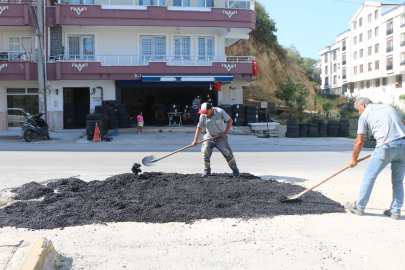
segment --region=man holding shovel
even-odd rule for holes
[[[207,177],[211,174],[210,161],[210,156],[211,158],[213,148],[216,147],[223,155],[228,163],[229,167],[233,170],[233,177],[236,178],[240,177],[239,171],[237,167],[236,162],[229,144],[227,135],[232,125],[233,121],[229,115],[225,111],[220,108],[213,107],[210,103],[206,102],[201,105],[201,109],[199,112],[201,115],[197,127],[194,140],[191,145],[196,146],[199,137],[203,129],[207,129],[207,134],[202,138],[207,139],[214,136],[221,135],[220,137],[209,140],[203,143],[202,147],[203,161],[205,165],[203,177]],[[226,128],[224,122],[228,122]]]
[[[352,213],[359,215],[363,215],[366,206],[369,200],[374,184],[379,173],[391,162],[393,193],[393,199],[390,208],[383,211],[383,214],[397,220],[400,219],[400,215],[404,197],[403,181],[405,172],[405,121],[391,106],[378,104],[373,104],[371,100],[364,97],[359,97],[355,103],[355,107],[359,112],[360,116],[358,124],[358,134],[354,145],[353,152],[349,165],[352,168],[357,165],[357,159],[364,143],[364,138],[368,128],[378,142],[364,174],[360,191],[359,198],[353,203],[346,203],[345,208]]]

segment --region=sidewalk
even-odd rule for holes
[[[49,130],[49,132],[51,139],[56,140],[75,140],[80,138],[86,135],[86,130],[84,129],[72,129],[68,130]],[[13,129],[5,130],[0,130],[0,139],[4,139],[17,137],[21,137],[21,129],[17,128]]]

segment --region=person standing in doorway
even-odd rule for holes
[[[383,211],[383,214],[399,221],[404,198],[404,193],[403,182],[405,171],[405,122],[395,109],[388,105],[377,104],[373,104],[371,100],[364,97],[359,97],[355,103],[355,107],[359,112],[360,116],[358,124],[357,138],[354,144],[352,157],[348,166],[352,168],[357,166],[357,161],[359,154],[362,149],[367,129],[369,129],[377,141],[376,147],[368,163],[361,185],[358,199],[354,203],[348,202],[345,206],[346,210],[357,215],[363,215],[371,194],[374,184],[379,173],[389,164],[391,164],[392,177],[391,177],[393,193],[392,200],[390,208]]]
[[[198,96],[193,100],[192,105],[192,110],[193,122],[194,126],[197,126],[198,120],[198,111],[201,106],[201,98]]]
[[[233,121],[229,115],[221,108],[214,108],[210,103],[206,102],[201,105],[200,116],[199,122],[196,131],[194,140],[191,145],[196,147],[199,136],[204,128],[208,131],[203,138],[207,139],[214,136],[221,135],[220,137],[204,142],[202,146],[202,151],[204,166],[205,164],[203,177],[207,177],[211,174],[210,159],[214,147],[218,149],[224,156],[229,166],[233,171],[233,177],[236,178],[241,177],[236,163],[235,158],[229,144],[227,135],[232,125]],[[227,124],[226,128],[224,122],[228,123]]]
[[[143,134],[143,128],[144,122],[142,114],[142,113],[141,111],[137,117],[138,129],[138,134]]]

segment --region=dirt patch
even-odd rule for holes
[[[138,175],[132,173],[117,175],[102,181],[85,182],[75,178],[61,179],[47,184],[47,188],[57,192],[45,194],[42,201],[19,201],[0,210],[0,227],[7,226],[35,229],[52,229],[96,223],[117,222],[150,222],[154,223],[181,222],[190,223],[198,219],[237,218],[247,219],[282,215],[299,215],[344,212],[342,205],[324,196],[320,193],[311,191],[303,197],[301,203],[283,203],[278,200],[281,196],[297,194],[305,189],[301,186],[269,180],[264,180],[250,174],[241,174],[241,178],[233,179],[230,174],[219,174],[204,178],[197,174],[185,174],[152,172]]]

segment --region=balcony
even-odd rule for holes
[[[25,1],[8,1],[0,0],[0,11],[1,9],[0,18],[0,26],[33,26],[29,10],[34,8]],[[33,1],[33,5],[37,4]]]
[[[71,56],[53,56],[48,64],[48,79],[51,80],[73,80],[88,80],[132,80],[140,78],[141,74],[232,74],[235,79],[247,79],[254,80],[252,61],[255,57],[247,56],[203,56],[157,55],[153,56],[137,55],[105,55]]]
[[[386,70],[389,71],[387,70],[392,70],[393,69],[393,65],[387,65]]]
[[[342,63],[342,65],[346,65],[346,60],[343,60]]]
[[[389,35],[393,33],[393,29],[388,29],[387,31],[387,35]]]
[[[0,60],[0,81],[13,81],[34,80],[38,79],[37,75],[38,73],[37,63],[26,61],[19,61],[21,62],[14,61],[8,61]]]
[[[160,5],[140,5],[139,2],[151,0],[92,0],[91,3],[78,5],[71,2],[64,2],[55,6],[47,8],[47,22],[48,26],[53,27],[61,25],[88,25],[111,26],[144,26],[199,27],[211,27],[228,29],[227,34],[235,28],[243,28],[247,29],[245,35],[255,28],[256,18],[254,8],[250,1],[243,1],[205,0],[201,5],[201,1],[195,0],[158,0],[164,2]]]
[[[393,50],[393,46],[389,47],[387,47],[387,53],[394,51]]]
[[[8,61],[9,62],[13,62],[17,61],[18,62],[23,61],[27,61],[29,62],[38,60],[36,58],[36,53],[27,52],[23,51],[0,51],[0,62]]]

